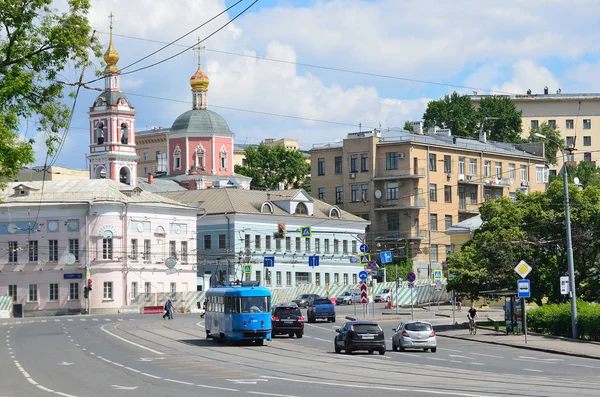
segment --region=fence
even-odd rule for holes
[[[12,304],[12,297],[10,296],[0,296],[0,318],[11,318],[12,316],[13,305]]]

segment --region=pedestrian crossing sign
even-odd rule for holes
[[[440,270],[434,270],[433,272],[434,280],[441,280],[442,278],[442,271]]]
[[[368,264],[371,259],[370,254],[368,253],[361,253],[363,254],[358,254],[360,264]]]
[[[300,226],[301,233],[301,237],[306,238],[311,238],[312,236],[312,227],[310,226],[302,226],[301,228]]]
[[[252,272],[252,264],[251,264],[248,263],[243,265],[243,270],[244,274],[251,274]]]

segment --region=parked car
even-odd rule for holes
[[[336,298],[336,305],[346,304],[349,305],[355,303],[361,303],[360,292],[353,292],[347,291],[340,295]]]
[[[294,303],[285,303],[277,305],[272,308],[272,331],[273,335],[286,334],[291,338],[295,335],[298,338],[302,338],[304,327],[304,318],[298,306]]]
[[[297,304],[298,307],[302,308],[306,308],[311,300],[320,297],[320,295],[316,294],[303,294],[291,301],[296,304]]]
[[[343,327],[336,329],[337,334],[334,340],[334,349],[336,353],[340,353],[342,349],[348,354],[358,350],[367,350],[371,355],[376,349],[380,355],[384,355],[386,351],[384,332],[376,322],[368,321],[351,321],[345,323]]]
[[[375,295],[374,300],[376,302],[389,302],[391,299],[391,293],[392,295],[391,289],[385,287],[382,291]]]
[[[432,326],[429,322],[412,320],[410,321],[402,321],[397,328],[393,329],[395,333],[392,337],[392,350],[395,351],[399,350],[403,351],[407,348],[423,349],[425,351],[429,350],[432,352],[436,352],[437,348],[437,338]]]
[[[310,302],[307,308],[307,316],[308,322],[316,322],[317,319],[326,319],[327,321],[336,322],[335,307],[329,298],[318,298],[310,301]]]

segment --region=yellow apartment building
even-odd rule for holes
[[[59,166],[50,166],[44,174],[44,166],[34,166],[32,167],[25,167],[20,170],[16,178],[9,180],[13,182],[28,182],[45,180],[45,181],[68,180],[81,180],[90,179],[90,175],[89,170],[85,170],[71,169]]]
[[[311,152],[312,195],[372,222],[364,240],[370,247],[371,258],[378,259],[381,251],[391,251],[394,258],[404,257],[407,253],[413,260],[413,266],[418,278],[429,278],[433,269],[445,269],[446,254],[452,249],[450,236],[444,232],[454,225],[479,214],[479,205],[486,200],[503,196],[516,197],[517,192],[544,191],[548,176],[548,170],[545,164],[543,142],[518,145],[486,141],[485,134],[478,140],[453,137],[448,129],[433,128],[425,134],[419,128],[415,134],[397,128],[383,132],[378,130],[348,134],[347,138],[339,141],[313,145]]]
[[[509,96],[514,102],[518,110],[522,111],[522,126],[524,138],[528,138],[532,127],[536,127],[545,122],[558,128],[567,146],[572,146],[575,150],[572,155],[567,155],[567,161],[578,163],[582,161],[597,162],[600,158],[600,93],[581,93],[563,94],[559,90],[551,95],[546,87],[544,93],[540,94],[513,95]],[[554,174],[562,167],[562,156],[559,152],[557,165],[551,167],[550,172]],[[476,106],[485,95],[472,95],[471,100]]]
[[[286,138],[276,139],[272,138],[268,138],[262,141],[267,145],[272,146],[283,145],[286,149],[291,150],[300,150],[299,145],[297,139]],[[245,165],[245,151],[246,147],[251,146],[257,146],[259,145],[239,144],[234,144],[234,165]],[[307,155],[307,161],[310,162],[309,154],[305,154]]]

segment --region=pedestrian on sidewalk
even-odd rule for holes
[[[461,311],[462,303],[462,297],[458,295],[457,297],[456,295],[456,303],[457,311],[459,312]]]
[[[163,319],[167,318],[169,319],[173,319],[173,306],[172,302],[170,298],[168,298],[166,302],[164,307],[165,309],[165,314],[163,315]]]

